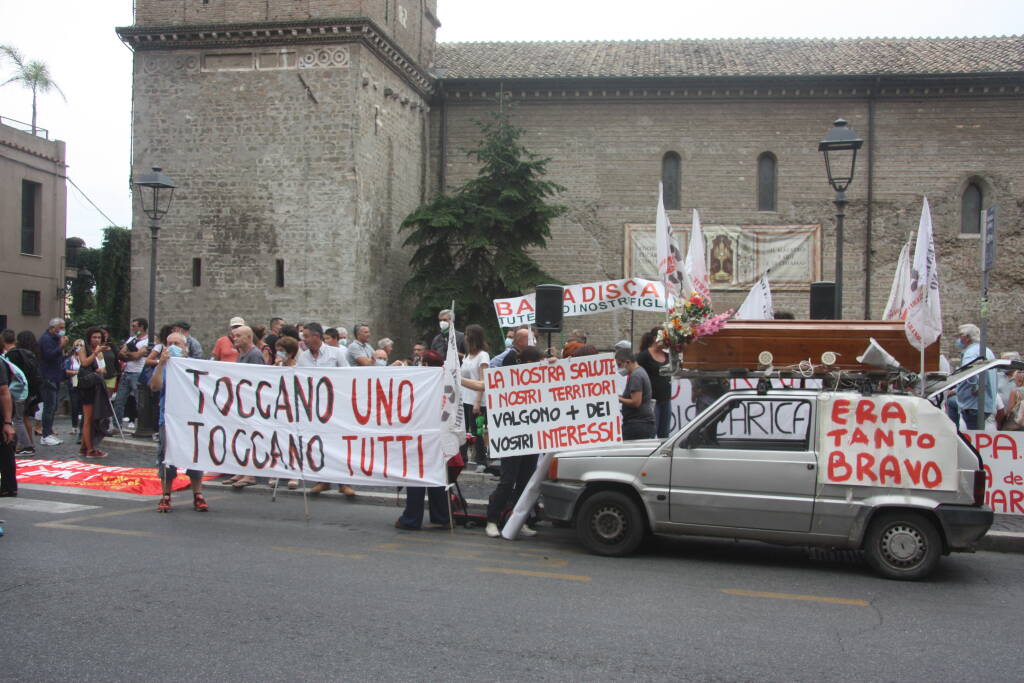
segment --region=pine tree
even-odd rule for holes
[[[495,336],[499,335],[492,299],[518,296],[541,283],[554,281],[529,254],[527,250],[546,247],[551,221],[566,212],[566,207],[546,201],[566,189],[544,178],[549,159],[536,156],[519,143],[524,130],[513,126],[506,110],[478,123],[483,137],[478,147],[467,153],[481,165],[477,176],[452,193],[443,194],[414,211],[402,222],[402,230],[409,233],[404,244],[415,248],[410,264],[413,273],[402,292],[416,301],[412,320],[425,333],[435,328],[437,312],[454,302],[459,328],[469,323],[481,324]]]

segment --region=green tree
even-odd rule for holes
[[[104,238],[97,271],[93,271],[96,279],[96,308],[99,318],[110,327],[112,334],[119,339],[123,339],[129,334],[130,310],[130,279],[131,231],[123,227],[111,226],[104,229]]]
[[[413,321],[425,335],[436,328],[436,312],[449,307],[454,299],[460,327],[470,322],[481,324],[500,341],[492,299],[517,296],[541,283],[554,281],[527,252],[531,248],[544,248],[550,236],[550,222],[567,211],[564,206],[547,202],[565,188],[544,178],[549,160],[529,152],[519,141],[524,131],[512,125],[507,111],[501,111],[478,123],[482,134],[481,142],[467,154],[481,165],[477,176],[450,194],[443,194],[418,208],[403,221],[401,230],[408,233],[404,244],[415,248],[409,263],[413,273],[402,292],[415,301]]]
[[[37,60],[27,61],[19,50],[11,46],[0,45],[0,54],[6,55],[14,64],[16,68],[16,73],[1,84],[0,86],[15,82],[20,82],[32,92],[32,115],[31,120],[32,134],[35,135],[37,131],[37,97],[39,93],[46,94],[52,89],[56,90],[66,102],[64,94],[58,85],[52,79],[46,64]]]
[[[94,274],[99,270],[100,260],[102,253],[101,249],[82,247],[77,251],[77,263],[72,265],[78,269],[78,277],[69,281],[68,294],[70,302],[69,313],[72,320],[77,320],[85,316],[86,312],[95,308],[95,291],[96,282]]]

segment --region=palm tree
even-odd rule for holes
[[[0,45],[0,54],[7,56],[16,65],[16,74],[4,81],[0,86],[19,81],[32,91],[32,134],[35,135],[37,130],[37,93],[47,94],[52,88],[56,90],[66,102],[66,97],[58,85],[51,79],[47,65],[39,60],[26,61],[21,52],[12,46]]]

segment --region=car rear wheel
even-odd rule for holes
[[[924,578],[933,571],[942,553],[942,540],[933,522],[923,514],[910,511],[893,511],[879,514],[872,522],[865,537],[864,548],[867,560],[874,570],[884,577],[901,580],[916,580]]]
[[[592,553],[609,556],[624,556],[634,551],[645,537],[645,528],[642,512],[634,500],[624,493],[613,491],[600,491],[585,499],[577,515],[576,529],[582,543]]]

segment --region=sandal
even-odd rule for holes
[[[109,453],[95,449],[89,452],[88,457],[97,458],[104,458],[108,456]]]
[[[204,512],[208,511],[209,507],[207,502],[202,494],[194,494],[194,501],[193,505],[195,511]]]
[[[164,495],[162,495],[158,503],[157,511],[163,513],[169,513],[171,510],[171,497],[168,493]]]
[[[299,484],[298,480],[289,480],[287,486],[288,489],[294,490],[298,488]]]
[[[240,489],[249,486],[255,485],[257,483],[254,481],[250,481],[243,479],[241,479],[231,484],[234,489]]]

